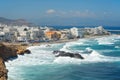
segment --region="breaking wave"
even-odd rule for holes
[[[65,63],[69,64],[67,63],[74,64],[81,64],[92,63],[105,62],[111,62],[120,61],[120,57],[110,57],[102,55],[99,55],[101,54],[96,51],[94,49],[91,54],[80,54],[86,59],[80,60],[82,59],[78,59],[67,57],[59,57],[54,60],[55,64],[56,63],[64,64],[62,63],[67,64]]]
[[[57,63],[58,67],[60,63],[60,65],[63,64],[67,65],[70,64],[80,65],[84,64],[99,63],[107,63],[120,62],[120,56],[118,55],[120,51],[120,36],[112,36],[108,37],[105,37],[89,39],[81,39],[77,41],[65,43],[51,44],[46,44],[38,46],[32,46],[28,48],[31,52],[31,54],[19,55],[17,59],[9,61],[5,63],[7,68],[9,71],[8,75],[9,79],[7,80],[16,80],[16,77],[19,80],[26,80],[21,78],[23,77],[19,75],[24,74],[25,74],[24,71],[20,71],[25,67],[31,66],[35,67],[33,66],[55,65],[55,67]],[[51,53],[55,50],[58,50],[68,52],[76,53],[76,52],[80,54],[85,58],[83,60],[79,59],[67,57],[55,57],[55,55]],[[116,53],[117,56],[113,57]],[[19,72],[16,74],[14,73]],[[107,54],[107,56],[104,55]],[[72,49],[75,48],[77,49]],[[116,51],[117,49],[117,53]]]
[[[32,54],[25,54],[23,57],[22,55],[18,56],[18,58],[16,60],[10,61],[5,64],[8,66],[21,66],[26,65],[24,66],[35,65],[52,64],[56,64],[54,63],[61,64],[61,63],[64,64],[62,63],[66,64],[70,63],[71,64],[77,64],[86,63],[90,63],[105,62],[109,62],[120,61],[120,57],[111,57],[102,55],[98,52],[90,48],[85,48],[89,51],[90,51],[92,52],[88,54],[84,54],[80,53],[85,59],[81,60],[82,59],[78,59],[67,57],[57,57],[56,59],[52,53],[52,51],[38,50],[40,48],[38,47],[31,47],[29,48],[32,52]],[[36,51],[37,49],[38,51]]]
[[[37,46],[34,46],[30,47],[27,49],[31,50],[32,54],[26,54],[23,56],[19,55],[17,59],[12,61],[6,62],[6,65],[9,66],[18,66],[27,65],[25,66],[34,65],[50,64],[61,63],[73,63],[78,64],[85,63],[89,63],[104,62],[109,62],[120,61],[120,57],[117,57],[105,56],[97,51],[88,46],[88,47],[87,47],[83,50],[74,50],[69,47],[73,46],[73,47],[77,45],[82,46],[84,46],[84,43],[90,41],[86,44],[90,45],[88,44],[95,45],[93,44],[92,43],[94,43],[94,42],[84,39],[80,39],[82,40],[79,40],[75,42],[76,41],[72,42],[69,42],[65,44],[51,44],[47,45],[49,44]],[[53,50],[57,49],[55,50],[57,50],[69,52],[78,52],[86,59],[82,60],[68,57],[57,57],[57,58],[52,54]],[[107,37],[97,38],[92,41],[96,41],[98,42],[97,46],[101,45],[99,44],[109,45],[114,44],[115,41],[119,41],[120,37],[112,36],[113,37],[109,37],[105,38]],[[115,48],[119,48],[119,46],[115,46]],[[93,42],[91,43],[90,43],[91,42]],[[86,53],[83,53],[84,52]]]

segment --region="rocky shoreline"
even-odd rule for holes
[[[7,61],[11,59],[14,59],[18,57],[18,55],[24,55],[25,53],[30,54],[31,52],[26,48],[29,46],[15,45],[11,44],[13,45],[10,44],[6,44],[8,45],[1,43],[0,44],[0,80],[7,80],[8,76],[7,77],[8,70],[7,70],[5,65],[5,61]]]
[[[72,39],[70,40],[64,40],[51,42],[37,43],[33,43],[35,44],[30,43],[29,45],[23,45],[19,43],[0,43],[0,80],[7,80],[7,76],[8,70],[7,70],[5,65],[4,62],[10,60],[11,59],[15,59],[19,56],[18,55],[30,54],[31,53],[30,50],[27,49],[28,47],[33,46],[37,46],[43,44],[41,45],[48,44],[60,43],[69,42],[76,41],[79,39]],[[96,36],[83,38],[81,39],[93,38],[106,37],[110,35],[105,35],[103,36]]]

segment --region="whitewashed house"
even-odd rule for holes
[[[84,36],[84,29],[82,28],[78,28],[74,27],[70,29],[71,33],[74,38],[83,38]]]
[[[30,29],[30,39],[33,40],[39,40],[37,41],[42,40],[43,40],[44,34],[44,32],[38,27],[34,27]]]
[[[5,39],[5,33],[4,32],[0,32],[0,41],[4,41]]]
[[[61,38],[59,39],[69,39],[73,38],[69,29],[65,29],[60,31],[61,33]]]
[[[17,35],[14,33],[17,33],[17,29],[10,27],[4,27],[3,31],[5,34],[5,39],[3,40],[8,41],[9,41],[13,42],[17,40],[16,39]]]

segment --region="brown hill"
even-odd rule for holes
[[[0,17],[0,22],[1,24],[5,24],[11,26],[20,26],[25,25],[31,27],[32,26],[36,26],[36,25],[27,21],[23,19],[19,19],[15,20],[9,19],[2,17]]]

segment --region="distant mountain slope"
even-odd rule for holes
[[[35,24],[27,22],[27,21],[23,19],[19,19],[15,20],[9,19],[2,17],[0,17],[0,23],[3,24],[4,24],[12,26],[20,26],[24,25],[32,27],[30,26],[37,26]]]

